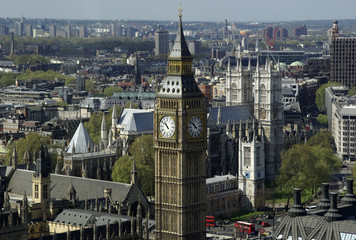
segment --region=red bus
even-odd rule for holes
[[[253,223],[251,223],[240,221],[236,221],[235,225],[236,231],[240,233],[255,234],[255,227]]]
[[[206,216],[206,226],[213,227],[215,227],[215,221],[214,216]]]

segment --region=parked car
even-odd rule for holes
[[[263,222],[260,224],[264,227],[267,227],[271,225],[267,222]]]

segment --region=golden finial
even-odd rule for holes
[[[179,15],[178,15],[181,19],[182,15],[182,10],[183,12],[182,8],[181,3],[180,1],[178,12],[179,10]]]

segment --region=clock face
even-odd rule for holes
[[[169,138],[173,136],[175,132],[175,125],[174,121],[171,117],[167,116],[166,116],[162,118],[159,125],[160,131],[163,137],[164,136],[165,138]]]
[[[202,121],[199,117],[195,116],[191,118],[189,122],[188,129],[190,135],[195,138],[200,136],[202,132]]]

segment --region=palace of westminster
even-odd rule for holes
[[[280,153],[283,147],[283,115],[281,75],[279,69],[279,65],[267,60],[263,67],[257,62],[257,67],[243,67],[241,61],[234,67],[228,66],[226,76],[226,106],[212,108],[207,112],[206,101],[194,78],[193,58],[189,51],[183,32],[182,16],[180,13],[178,32],[168,59],[168,69],[167,76],[156,96],[156,103],[153,121],[153,135],[155,158],[155,198],[154,209],[156,238],[165,240],[182,239],[205,239],[206,193],[206,178],[218,175],[236,175],[238,188],[242,194],[242,202],[251,209],[260,209],[264,207],[265,182],[274,178],[281,164]],[[12,194],[24,195],[26,206],[31,205],[32,212],[45,219],[55,216],[63,204],[67,206],[80,205],[86,210],[90,208],[102,209],[102,205],[110,213],[114,211],[133,216],[133,212],[142,219],[141,210],[148,213],[150,209],[149,204],[137,182],[137,174],[134,163],[131,174],[131,184],[113,183],[102,184],[93,178],[109,180],[114,158],[120,155],[115,138],[115,122],[119,121],[113,111],[113,130],[108,137],[101,137],[106,141],[103,145],[117,146],[95,154],[90,151],[93,144],[90,140],[85,138],[88,134],[81,123],[75,136],[83,136],[85,140],[79,138],[68,145],[70,155],[64,156],[63,176],[57,167],[54,175],[49,174],[47,165],[48,151],[43,148],[34,173],[26,170],[16,170],[9,182]],[[119,239],[139,239],[138,235],[142,234],[133,230],[134,223],[132,218],[126,221],[127,236]],[[32,197],[37,199],[32,205],[27,203],[25,187],[32,188]],[[60,194],[64,195],[68,194],[68,201],[50,202],[50,198]],[[4,200],[10,210],[9,215],[13,220],[8,194]],[[70,216],[78,214],[73,210],[70,214],[66,210],[59,214]],[[99,191],[104,191],[104,198],[98,199]],[[21,217],[26,220],[28,214],[23,206],[23,212],[27,214]],[[136,222],[137,229],[142,229],[141,222]],[[78,194],[83,201],[75,203]],[[118,225],[124,237],[125,228]],[[80,226],[79,231],[85,236],[85,232]],[[107,234],[111,232],[108,220]],[[103,119],[102,129],[107,129]],[[98,233],[94,229],[90,236]],[[84,193],[85,188],[93,190]],[[77,178],[84,174],[87,178]],[[117,203],[111,199],[121,199]],[[92,162],[93,155],[98,159]],[[84,149],[82,154],[79,147]],[[129,225],[131,220],[131,232]]]

